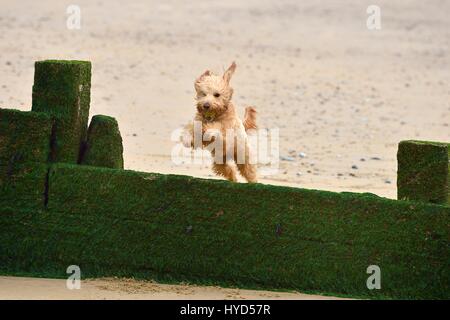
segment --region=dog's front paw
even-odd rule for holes
[[[191,133],[187,131],[184,131],[181,137],[181,141],[184,147],[189,148],[193,148],[194,144],[193,143],[193,138]]]

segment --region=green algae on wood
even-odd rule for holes
[[[16,271],[36,272],[46,269],[52,276],[64,275],[64,266],[77,261],[86,276],[168,277],[181,281],[237,284],[271,289],[278,288],[346,294],[376,298],[449,298],[449,207],[417,202],[391,200],[369,194],[341,193],[256,184],[241,184],[218,180],[209,180],[183,176],[146,173],[77,165],[53,164],[49,174],[48,210],[38,216],[22,214],[12,218],[35,227],[33,235],[27,235],[29,242],[16,242],[9,263],[17,263]],[[0,214],[0,243],[9,243],[12,238],[26,233],[26,227],[13,225],[14,231],[2,226],[14,224]],[[378,265],[382,271],[382,290],[368,290],[366,284],[368,276],[366,270],[369,265]],[[32,260],[22,258],[30,255]]]
[[[408,140],[400,142],[397,155],[398,165],[397,180],[398,200],[412,200],[442,204],[450,204],[449,183],[450,185],[450,144],[446,143]]]
[[[51,116],[45,113],[31,112],[26,112],[10,109],[0,109],[0,208],[10,208],[15,209],[28,208],[35,209],[44,207],[46,201],[47,181],[47,175],[48,169],[46,163],[49,157],[53,122]]]
[[[50,144],[52,129],[52,120],[50,116],[44,113],[30,112],[26,112],[10,109],[0,109],[0,166],[4,166],[11,165],[15,163],[36,162],[47,162],[50,152]]]
[[[21,208],[36,209],[42,208],[45,206],[47,199],[47,178],[48,168],[46,163],[28,163],[24,164],[16,163],[11,163],[7,165],[0,165],[0,208],[23,209]]]
[[[81,163],[87,165],[112,168],[119,169],[123,169],[124,165],[123,156],[123,149],[122,140],[117,121],[112,117],[101,115],[97,115],[93,117],[89,126],[87,140],[84,147]]]
[[[86,139],[90,100],[91,74],[91,63],[87,61],[47,60],[36,62],[34,80],[32,101],[32,110],[47,113],[53,116],[55,120],[54,137],[51,159],[54,162],[78,163],[81,145]]]

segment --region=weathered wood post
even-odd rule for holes
[[[91,63],[87,61],[47,60],[36,62],[34,80],[32,99],[32,110],[34,111],[47,113],[53,116],[55,121],[52,140],[52,150],[50,160],[54,162],[59,162],[76,163],[79,161],[81,144],[86,140],[87,128],[89,114],[91,79]]]
[[[450,144],[446,143],[419,141],[410,140],[400,142],[397,155],[398,164],[397,187],[399,200],[412,200],[442,204],[450,204],[450,196],[449,192],[450,178]]]
[[[115,118],[103,115],[97,115],[93,117],[89,126],[87,140],[84,147],[81,164],[119,169],[123,169],[124,168],[122,140],[118,124]]]
[[[34,208],[41,208],[44,204],[45,200],[47,168],[46,163],[48,159],[50,151],[50,139],[52,127],[52,120],[50,116],[46,114],[33,112],[26,112],[9,109],[0,109],[0,202],[5,206],[13,208],[25,207]]]

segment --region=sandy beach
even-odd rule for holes
[[[304,294],[296,292],[277,292],[258,290],[248,290],[207,286],[198,286],[182,284],[178,285],[159,284],[154,282],[129,279],[108,279],[83,280],[79,289],[67,289],[66,280],[56,279],[43,279],[20,277],[0,277],[0,300],[57,300],[61,299],[68,300],[162,300],[237,300],[320,300],[330,300],[343,299],[338,297]]]
[[[246,105],[254,105],[258,111],[260,128],[279,128],[281,159],[278,174],[260,177],[262,183],[338,191],[369,192],[396,199],[397,142],[408,139],[450,141],[450,2],[443,0],[421,1],[376,1],[381,10],[381,30],[368,30],[366,8],[373,2],[362,0],[304,1],[288,0],[281,2],[272,0],[226,1],[98,1],[76,0],[81,12],[81,29],[72,31],[66,27],[68,1],[0,0],[0,107],[30,110],[34,68],[34,61],[46,59],[66,59],[91,60],[93,67],[91,98],[91,115],[106,114],[117,118],[123,138],[125,168],[139,171],[184,174],[214,179],[208,165],[175,165],[171,160],[171,133],[192,119],[195,111],[193,82],[206,68],[220,72],[234,60],[238,65],[232,84],[234,88],[234,100],[242,116]],[[290,293],[272,293],[242,290],[154,285],[159,289],[122,294],[120,290],[103,290],[106,280],[87,282],[85,289],[75,294],[61,288],[63,280],[19,279],[2,277],[0,281],[0,298],[78,298],[89,299],[232,298],[273,298],[294,299],[319,297]]]

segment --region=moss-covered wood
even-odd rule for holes
[[[55,118],[54,141],[52,152],[52,161],[58,162],[77,163],[79,159],[81,145],[86,139],[90,99],[91,75],[91,62],[85,61],[47,60],[35,62],[35,72],[33,90],[32,111],[46,112]]]
[[[398,199],[402,200],[405,199],[442,204],[450,204],[449,183],[450,185],[450,144],[444,143],[420,141],[402,141],[399,145],[397,156],[398,162],[398,172],[397,179]]]
[[[50,116],[44,113],[30,112],[26,112],[10,109],[0,109],[0,166],[4,166],[11,165],[15,163],[36,162],[47,162],[50,151],[50,142],[52,126],[52,121]]]
[[[11,208],[15,210],[19,210],[24,208],[33,209],[44,208],[46,202],[47,184],[47,177],[48,169],[46,163],[23,164],[15,163],[11,163],[7,165],[0,165],[0,209]]]
[[[119,169],[123,169],[124,165],[123,156],[123,149],[122,140],[118,124],[115,118],[102,115],[97,115],[93,117],[89,126],[87,140],[84,147],[82,160],[81,163],[87,165]]]
[[[7,244],[0,249],[1,270],[66,277],[65,270],[69,264],[80,265],[84,277],[107,276],[127,276],[267,288],[280,288],[377,298],[449,298],[449,221],[450,207],[385,199],[369,194],[338,193],[256,184],[238,184],[225,181],[199,179],[183,176],[153,174],[93,167],[56,164],[52,166],[49,177],[49,195],[48,210],[39,212],[22,211],[0,213],[0,243]],[[379,265],[382,273],[381,290],[368,290],[366,286],[368,265]]]

